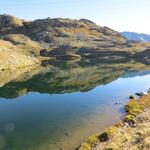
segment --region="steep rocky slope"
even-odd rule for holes
[[[16,47],[10,43],[2,40],[0,40],[0,72],[5,70],[8,69],[13,69],[17,67],[19,68],[24,67],[26,67],[34,64],[39,63],[38,59],[18,53],[15,51]]]

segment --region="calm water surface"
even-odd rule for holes
[[[103,131],[107,127],[113,123],[117,122],[124,114],[123,105],[127,103],[128,99],[128,95],[133,94],[136,92],[147,91],[150,86],[150,70],[146,65],[138,69],[130,64],[128,62],[129,67],[123,64],[105,64],[95,63],[91,65],[87,65],[87,61],[86,63],[67,63],[51,64],[47,67],[42,67],[28,73],[27,72],[23,73],[15,78],[13,75],[9,80],[5,74],[6,80],[3,75],[2,82],[3,80],[3,86],[1,83],[0,94],[0,150],[60,150],[61,148],[64,150],[72,150],[83,141],[91,134]],[[118,105],[114,105],[117,101]]]

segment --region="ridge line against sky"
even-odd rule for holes
[[[20,18],[29,20],[33,20],[41,18],[45,18],[49,17],[54,18],[60,17],[58,18],[67,18],[76,19],[85,18],[90,20],[93,21],[99,25],[106,26],[107,26],[118,31],[132,31],[140,33],[145,33],[150,34],[150,23],[149,19],[150,11],[149,7],[150,5],[150,1],[148,0],[93,0],[37,0],[0,0],[0,14],[10,14]]]

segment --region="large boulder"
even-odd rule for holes
[[[13,16],[4,14],[5,15],[0,15],[0,29],[9,27],[13,27],[22,26],[23,25],[22,21],[23,22],[22,20],[17,18]]]

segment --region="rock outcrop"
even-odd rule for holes
[[[11,28],[21,26],[23,25],[23,20],[17,18],[13,16],[4,14],[5,15],[0,15],[0,30],[3,30],[5,28]]]

